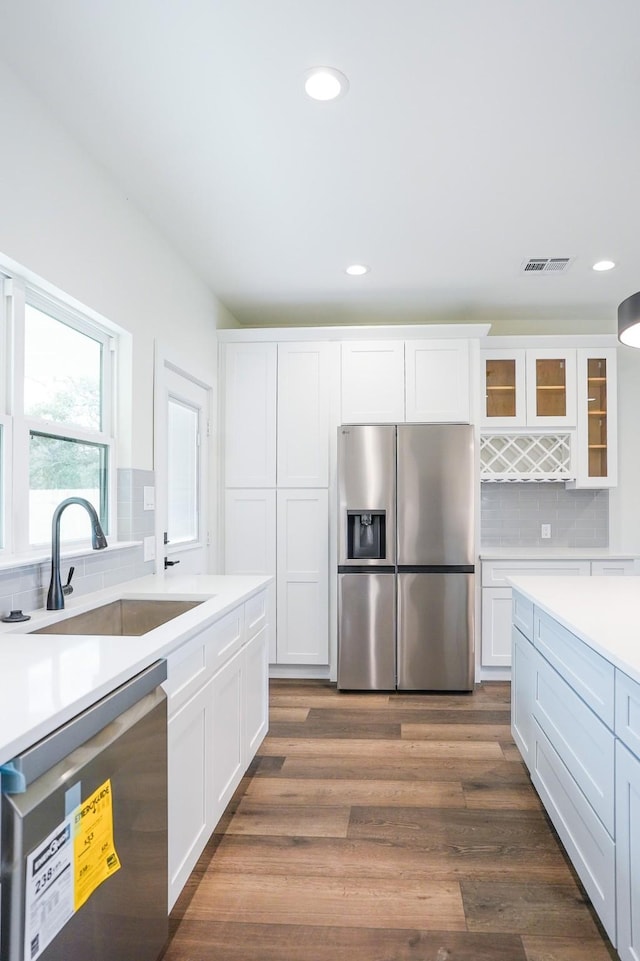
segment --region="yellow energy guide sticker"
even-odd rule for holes
[[[101,883],[120,869],[120,862],[115,848],[113,832],[113,815],[111,782],[109,778],[73,811],[75,895],[75,911],[82,906]]]

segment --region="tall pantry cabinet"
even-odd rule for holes
[[[270,599],[274,622],[270,637],[270,663],[281,665],[327,665],[329,661],[329,517],[330,441],[337,425],[338,344],[325,342],[230,342],[222,344],[222,369],[224,512],[224,571],[228,574],[268,573],[275,577]]]

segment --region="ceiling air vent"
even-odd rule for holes
[[[573,258],[532,258],[522,264],[522,268],[524,273],[555,273],[565,271],[569,266]]]

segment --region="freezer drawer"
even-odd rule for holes
[[[398,578],[398,649],[397,688],[403,690],[467,691],[473,689],[474,679],[474,573],[399,573]]]
[[[396,681],[395,644],[395,617],[396,607],[394,574],[361,573],[353,574],[339,574],[338,688],[348,690],[394,690]]]

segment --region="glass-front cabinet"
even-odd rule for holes
[[[576,349],[561,350],[550,348],[546,349],[528,350],[526,356],[527,414],[527,424],[531,426],[576,427]]]
[[[578,348],[577,354],[578,394],[577,473],[576,486],[598,488],[615,486],[617,482],[617,452],[616,448],[617,426],[616,418],[617,404],[616,348],[588,349]]]
[[[482,351],[482,366],[484,385],[482,419],[485,425],[493,427],[517,427],[526,425],[525,362],[525,350],[496,349]]]
[[[576,349],[500,349],[482,351],[482,363],[484,386],[482,421],[485,427],[553,427],[576,427]]]

